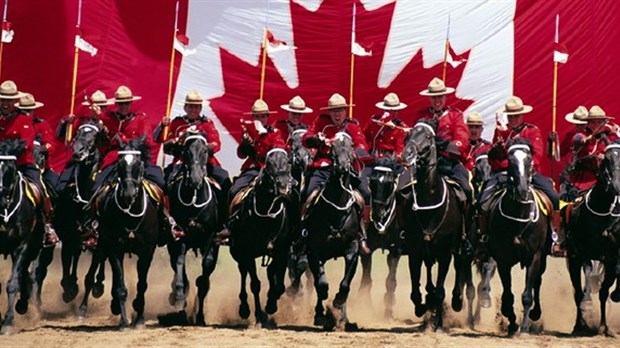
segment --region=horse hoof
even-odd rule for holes
[[[422,304],[415,306],[415,313],[416,317],[422,317],[427,311],[427,306],[423,304]]]
[[[460,312],[461,311],[463,307],[463,303],[462,298],[456,297],[454,297],[453,296],[451,305],[453,310],[456,312]]]
[[[393,318],[393,311],[390,309],[386,309],[384,312],[384,318],[388,320],[392,320]]]
[[[104,291],[104,284],[102,283],[95,283],[93,286],[92,290],[92,294],[94,298],[99,298],[103,295]]]
[[[338,293],[333,301],[333,306],[338,309],[340,309],[345,305],[346,301],[346,296],[339,293]]]
[[[322,314],[316,314],[314,317],[313,325],[315,326],[319,326],[321,327],[325,325],[326,320],[324,315]]]
[[[3,335],[12,335],[15,333],[15,329],[13,325],[5,325],[1,327],[0,333]]]
[[[239,305],[239,310],[238,312],[239,316],[243,319],[248,319],[250,314],[250,312],[249,305],[246,303]]]
[[[355,323],[346,322],[344,326],[345,333],[346,332],[355,332],[359,331],[359,328],[357,324]]]
[[[508,332],[509,336],[510,336],[514,335],[517,331],[518,329],[518,325],[515,323],[510,323],[508,327]]]
[[[270,315],[271,315],[277,312],[278,309],[277,304],[277,300],[273,300],[269,299],[265,308],[266,313]]]
[[[22,315],[28,312],[28,300],[20,299],[19,299],[15,305],[15,309],[18,314]]]
[[[616,290],[612,292],[610,297],[612,301],[616,303],[619,302],[620,302],[620,290]]]
[[[480,301],[480,307],[483,308],[490,308],[492,304],[491,299],[489,298],[481,298]]]
[[[541,315],[541,309],[539,308],[535,308],[531,310],[529,314],[529,318],[534,321],[538,321],[540,319]]]
[[[78,317],[80,321],[86,320],[87,308],[86,306],[80,306],[79,310],[78,311]]]
[[[121,313],[121,309],[120,302],[116,299],[112,299],[111,306],[110,306],[112,314],[115,315],[120,315]],[[126,326],[127,326],[126,322],[125,325]],[[122,328],[122,325],[121,326]]]
[[[204,327],[206,326],[206,322],[203,314],[199,313],[198,315],[197,313],[195,320],[195,324],[196,326],[200,326]]]

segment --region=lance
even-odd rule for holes
[[[3,33],[7,25],[8,1],[10,0],[5,0],[3,15],[2,27]],[[2,67],[2,60],[3,52],[4,40],[0,40],[0,75],[1,77]]]
[[[169,118],[171,113],[172,93],[172,88],[174,73],[175,49],[174,44],[177,39],[178,29],[178,19],[179,5],[179,1],[176,2],[174,27],[173,36],[170,59],[169,72],[168,91],[167,96],[167,104],[166,109],[165,118]],[[167,138],[169,129],[169,125],[162,123],[163,127],[162,132],[162,137],[164,141]]]
[[[71,93],[70,106],[70,110],[69,114],[74,116],[75,106],[75,102],[76,86],[78,69],[79,55],[79,49],[77,43],[74,48],[74,55],[72,77]],[[78,0],[78,12],[76,26],[76,36],[80,31],[81,18],[82,4],[82,0]],[[69,122],[65,136],[65,144],[67,145],[71,143],[72,138],[73,126],[72,122]]]

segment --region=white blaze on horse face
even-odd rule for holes
[[[518,163],[518,169],[520,176],[526,175],[525,174],[525,163],[524,163],[526,156],[527,158],[527,154],[524,150],[518,149],[513,154],[516,159],[517,159]]]
[[[124,155],[123,158],[128,165],[132,163],[134,160],[134,155],[132,154],[126,154],[128,155]]]

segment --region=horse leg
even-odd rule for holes
[[[278,311],[277,302],[285,291],[284,282],[286,267],[287,257],[286,253],[279,253],[273,257],[271,264],[268,266],[267,271],[269,282],[268,298],[265,310],[270,316]]]
[[[530,317],[532,306],[534,302],[533,295],[533,289],[540,286],[541,270],[542,257],[542,252],[539,251],[533,255],[532,263],[526,268],[525,288],[522,294],[522,304],[524,312],[520,329],[521,333],[529,333]],[[540,318],[540,312],[536,315]]]
[[[121,251],[115,251],[109,255],[109,260],[112,271],[113,282],[112,291],[112,297],[111,310],[114,315],[120,315],[121,319],[119,325],[121,329],[126,328],[129,326],[126,313],[126,309],[127,289],[125,285],[123,263],[124,256]]]
[[[534,306],[529,314],[529,318],[534,321],[538,321],[540,319],[542,312],[540,300],[540,289],[542,282],[542,276],[546,269],[546,265],[547,259],[545,254],[541,254],[540,267],[539,273],[535,276],[533,285],[534,297]]]
[[[321,326],[325,327],[327,323],[323,301],[327,299],[328,295],[328,285],[324,270],[323,261],[319,260],[315,253],[310,253],[308,256],[309,267],[314,277],[314,285],[317,296],[317,302],[315,307],[314,326]]]
[[[477,289],[478,299],[474,316],[474,322],[477,323],[480,321],[480,312],[481,308],[491,308],[491,295],[490,297],[491,286],[490,281],[494,274],[496,269],[496,265],[495,261],[491,257],[485,262],[480,261],[476,264],[481,277],[480,283],[478,285]]]
[[[14,319],[14,307],[16,295],[20,290],[20,285],[19,278],[22,273],[22,269],[25,265],[26,259],[26,245],[20,245],[12,255],[12,259],[13,263],[9,279],[6,290],[8,295],[7,308],[4,321],[0,330],[0,333],[4,335],[9,335],[14,333],[14,329],[13,325]]]
[[[205,326],[206,324],[204,317],[204,301],[210,288],[210,276],[214,270],[216,265],[219,251],[219,247],[217,246],[212,241],[207,245],[210,245],[204,255],[202,262],[202,275],[196,279],[196,284],[198,292],[198,311],[196,315],[196,324],[198,325]]]
[[[85,290],[82,301],[80,305],[78,315],[80,319],[85,318],[88,307],[88,301],[90,294],[93,289],[95,282],[95,274],[98,268],[104,262],[102,261],[103,257],[102,252],[98,250],[92,251],[91,263],[89,267],[88,271],[84,279]],[[105,266],[105,264],[102,265]]]
[[[612,292],[611,296],[611,300],[614,302],[620,302],[620,285],[616,280],[616,287],[614,291]],[[616,264],[614,268],[614,272],[616,275],[616,279],[620,281],[620,250],[619,248],[618,253],[616,260]]]
[[[153,258],[154,248],[145,254],[141,257],[140,257],[137,263],[137,272],[138,276],[137,291],[136,297],[132,303],[132,306],[137,315],[131,324],[136,328],[144,329],[144,319],[145,297],[145,292],[147,291],[148,285],[147,278],[149,269]]]
[[[359,256],[358,252],[357,239],[355,242],[351,243],[345,255],[345,270],[343,278],[339,286],[339,290],[333,301],[333,306],[338,309],[341,309],[341,323],[346,325],[348,321],[346,309],[346,303],[350,289],[351,282],[356,272]]]
[[[432,271],[433,261],[424,260],[424,263],[426,271],[426,287],[425,285],[426,295],[425,300],[427,308],[431,308],[436,305],[432,302],[435,298],[435,294],[436,288],[433,282]]]
[[[463,276],[465,281],[466,287],[466,295],[468,303],[467,323],[470,329],[474,329],[474,317],[473,313],[475,293],[475,287],[473,283],[472,265],[471,263],[473,259],[469,258],[463,269]]]
[[[502,315],[508,318],[509,322],[508,331],[509,335],[513,334],[517,331],[518,327],[516,323],[516,316],[514,312],[513,306],[514,302],[514,296],[511,291],[512,282],[511,281],[511,266],[498,264],[498,270],[502,284],[503,290],[501,301],[501,311]]]
[[[423,316],[427,311],[427,305],[422,303],[422,296],[420,290],[420,278],[421,274],[422,260],[421,256],[417,250],[415,250],[410,253],[408,263],[411,282],[412,287],[412,291],[410,295],[410,298],[414,305],[415,309],[415,315],[419,317]]]
[[[609,290],[612,285],[616,279],[615,268],[616,264],[615,260],[607,260],[605,263],[605,274],[604,279],[599,292],[600,310],[601,317],[600,321],[599,330],[599,334],[604,334],[608,336],[613,336],[613,333],[609,329],[607,325],[606,318],[606,304],[609,294]]]
[[[169,296],[169,303],[174,306],[175,310],[180,311],[184,310],[186,305],[186,297],[185,295],[186,291],[184,281],[185,268],[186,250],[186,244],[180,241],[178,242],[168,244],[168,250],[170,257],[170,263],[174,272],[174,276],[172,286],[172,291]]]
[[[579,334],[583,334],[587,332],[587,325],[583,317],[583,311],[581,307],[582,302],[584,297],[584,293],[581,284],[581,268],[583,264],[583,260],[577,257],[568,257],[568,265],[571,282],[574,290],[574,300],[576,308],[576,321],[572,333],[575,335]]]
[[[372,253],[367,255],[363,253],[360,257],[362,268],[362,276],[359,290],[362,295],[368,300],[370,300],[370,294],[372,286],[372,280],[371,276],[372,268]]]
[[[76,297],[79,290],[77,283],[77,278],[76,274],[77,264],[80,254],[80,250],[70,243],[63,243],[61,250],[62,275],[61,284],[63,291],[62,297],[64,302],[67,303],[71,302]]]
[[[451,304],[452,309],[456,312],[460,312],[462,310],[463,302],[463,290],[466,282],[466,278],[465,271],[467,259],[464,255],[460,255],[456,254],[454,258],[454,262],[455,278]]]
[[[591,278],[593,271],[592,263],[589,261],[585,261],[583,264],[583,269],[585,281],[583,289],[584,293],[584,297],[581,304],[582,310],[586,310],[586,308],[590,305],[592,301],[591,296],[592,291]]]
[[[252,261],[247,264],[248,271],[250,278],[250,288],[253,295],[255,307],[255,314],[256,324],[261,326],[265,325],[267,320],[266,315],[263,310],[261,305],[260,296],[261,283],[258,277],[256,267],[254,260],[250,260]]]
[[[238,312],[239,316],[243,319],[248,319],[250,312],[249,305],[247,300],[246,281],[248,272],[247,268],[246,263],[239,259],[238,263],[238,267],[240,274],[241,280],[239,297],[240,303]]]
[[[385,283],[386,287],[386,292],[384,296],[384,303],[386,308],[384,315],[386,319],[393,319],[393,308],[395,301],[395,292],[397,284],[397,279],[396,275],[398,264],[400,259],[400,255],[396,250],[391,250],[387,256],[388,272]]]
[[[443,305],[445,297],[445,287],[444,285],[451,261],[452,256],[449,251],[443,255],[438,258],[438,272],[437,283],[435,294],[435,307],[436,311],[435,322],[435,330],[441,331],[443,327]]]
[[[99,298],[103,295],[104,291],[105,270],[105,262],[106,258],[105,255],[100,255],[100,257],[98,261],[98,265],[99,267],[97,272],[95,284],[94,282],[92,292],[94,298]]]

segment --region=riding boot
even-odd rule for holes
[[[87,249],[93,249],[97,248],[99,235],[98,231],[99,223],[97,217],[97,207],[99,199],[106,194],[110,187],[107,183],[104,184],[92,194],[88,204],[82,209],[86,211],[86,218],[79,228],[78,228],[81,233],[82,246]]]
[[[174,218],[170,215],[169,210],[169,198],[166,196],[164,196],[162,204],[160,208],[160,212],[164,222],[165,230],[170,230],[173,240],[176,241],[185,236],[185,232],[183,230],[176,222]]]
[[[54,229],[51,222],[52,218],[52,205],[50,197],[45,196],[43,200],[43,215],[45,223],[44,226],[44,238],[43,247],[53,247],[59,242],[59,238]]]
[[[565,241],[566,239],[565,232],[561,225],[561,218],[560,211],[553,211],[551,218],[551,222],[550,226],[551,230],[551,236],[553,243],[552,242],[551,256],[556,257],[567,257],[567,252],[565,246]]]
[[[488,241],[489,237],[487,232],[488,216],[488,212],[486,212],[481,209],[476,209],[476,212],[474,213],[472,229],[474,234],[477,239],[477,243],[476,250],[474,254],[476,259],[483,262],[486,262],[490,256],[488,245]]]
[[[230,243],[231,231],[234,230],[237,224],[240,220],[240,208],[235,211],[228,217],[227,222],[223,224],[223,227],[221,231],[217,232],[215,240],[216,244],[221,245],[229,245]]]
[[[364,255],[368,255],[371,254],[371,251],[367,244],[367,239],[366,228],[370,219],[369,220],[370,212],[370,206],[365,205],[361,213],[360,218],[361,216],[360,223],[360,229],[358,232],[359,248],[359,252]]]

